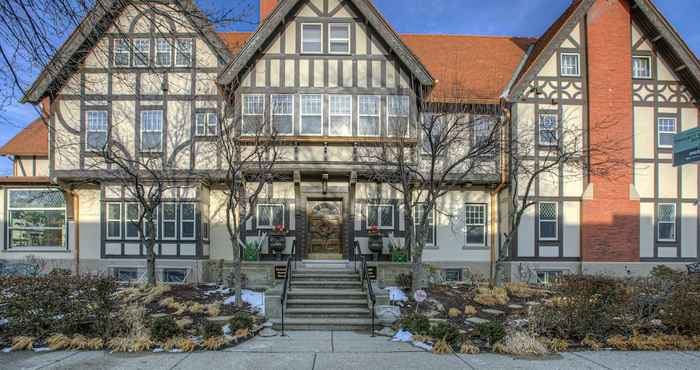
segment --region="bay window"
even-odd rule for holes
[[[8,249],[47,248],[51,249],[66,248],[65,240],[66,220],[66,206],[63,194],[59,189],[9,189],[8,194]]]
[[[330,95],[330,102],[329,125],[329,135],[348,136],[352,135],[352,97],[348,95]]]
[[[126,203],[125,206],[125,212],[126,216],[125,225],[125,239],[130,240],[136,240],[140,239],[139,229],[140,221],[140,205],[137,203]]]
[[[213,112],[197,112],[195,118],[195,135],[200,137],[207,136],[216,136],[218,133],[218,117],[217,113]]]
[[[301,95],[301,107],[300,114],[301,118],[300,131],[302,135],[323,135],[323,99],[322,95]]]
[[[539,144],[541,145],[550,146],[557,145],[558,139],[558,115],[551,113],[543,113],[539,115]]]
[[[115,39],[114,42],[113,55],[114,53],[114,65],[118,67],[126,67],[130,66],[130,47],[128,39]]]
[[[434,210],[429,212],[428,211],[426,226],[427,224],[426,237],[426,245],[433,246],[435,243],[435,233]],[[421,204],[417,204],[414,210],[414,223],[416,232],[419,232],[420,223],[428,208],[422,203]]]
[[[292,135],[294,128],[293,122],[294,118],[294,99],[293,95],[271,95],[271,110],[272,128],[277,134],[284,135]]]
[[[380,126],[381,98],[378,96],[358,96],[358,103],[359,116],[358,123],[358,134],[361,136],[380,136]]]

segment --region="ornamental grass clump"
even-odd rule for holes
[[[515,332],[507,335],[505,338],[494,345],[494,351],[498,353],[520,356],[541,356],[547,354],[548,352],[547,348],[539,341],[527,333],[523,332]]]
[[[208,350],[218,350],[222,348],[226,343],[225,338],[222,336],[215,336],[207,338],[202,342],[202,347]]]
[[[428,318],[424,315],[413,313],[401,319],[400,324],[403,329],[415,335],[430,335],[431,324]]]

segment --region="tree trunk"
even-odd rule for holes
[[[412,276],[413,274],[412,283],[412,291],[414,292],[421,288],[420,283],[422,276],[423,271],[422,264],[422,253],[414,253],[412,267]],[[417,245],[416,250],[421,249]]]
[[[235,297],[235,305],[239,307],[242,306],[242,300],[241,295],[242,287],[241,280],[242,276],[241,269],[241,261],[240,246],[238,242],[239,238],[237,236],[232,242],[234,246],[233,248],[233,255],[231,277],[232,283],[232,287],[234,291]]]
[[[155,252],[155,232],[154,223],[151,216],[147,221],[147,244],[146,242],[147,250],[147,284],[150,286],[155,286],[157,283],[156,277],[155,260],[156,259]]]
[[[495,262],[495,269],[492,284],[496,286],[501,286],[509,280],[506,275],[505,266],[503,262],[505,255],[505,251],[509,250],[511,246],[512,240],[512,235],[506,237],[502,246],[498,249],[498,253],[497,258]]]

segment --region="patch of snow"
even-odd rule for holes
[[[424,350],[432,352],[433,346],[427,343],[423,342],[415,341],[417,342],[413,342],[413,345],[418,348],[424,349]]]
[[[393,342],[412,342],[413,335],[409,332],[402,329],[396,333],[392,339]]]
[[[47,347],[41,347],[37,348],[35,348],[34,347],[33,352],[47,352],[51,351],[51,349]]]
[[[254,309],[261,313],[265,314],[265,297],[264,293],[255,292],[250,290],[243,289],[241,293],[242,300],[247,303],[251,305]],[[235,295],[232,295],[224,301],[224,304],[229,305],[235,303]]]
[[[204,293],[205,295],[218,294],[226,295],[231,293],[231,289],[222,286],[218,286],[218,289],[205,291]]]
[[[227,324],[222,328],[224,335],[230,335],[232,332],[230,324]]]
[[[390,301],[408,301],[408,297],[406,295],[400,288],[396,287],[387,287],[384,289],[389,291],[389,296]]]
[[[154,353],[160,353],[165,351],[161,348],[157,348],[152,351]]]
[[[12,352],[12,348],[10,347],[5,347],[7,348],[3,348],[2,351],[4,353],[8,353]]]
[[[0,327],[2,327],[8,324],[9,324],[9,320],[0,317]]]
[[[170,353],[182,353],[183,351],[183,350],[175,348],[176,349],[171,350]]]

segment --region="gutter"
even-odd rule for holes
[[[495,283],[496,279],[495,272],[496,263],[498,258],[498,252],[500,248],[499,238],[498,217],[499,208],[498,197],[499,193],[505,189],[508,184],[508,164],[506,160],[507,156],[502,154],[500,166],[501,179],[498,185],[491,193],[491,230],[493,230],[491,234],[491,246],[490,273],[491,281]],[[503,143],[508,143],[506,141],[509,137],[509,132],[506,130],[501,134]],[[506,115],[506,122],[510,123],[511,118],[510,111],[506,109],[504,111]],[[503,147],[500,153],[504,153]],[[510,127],[510,125],[504,127]]]
[[[74,226],[75,242],[75,272],[76,276],[80,276],[80,223],[79,200],[79,196],[76,190],[71,191],[73,199]]]

